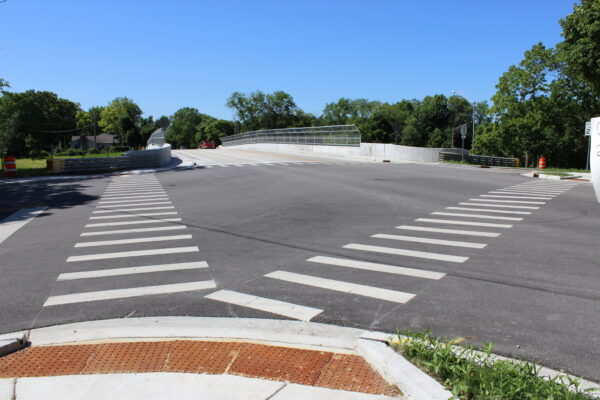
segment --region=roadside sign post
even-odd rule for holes
[[[590,139],[591,144],[590,163],[592,181],[597,199],[600,204],[600,117],[591,119],[591,135]]]
[[[585,124],[585,128],[584,135],[589,137],[588,138],[588,147],[586,165],[586,169],[589,170],[590,168],[590,160],[591,140],[591,121],[587,121]]]

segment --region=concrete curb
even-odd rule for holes
[[[16,336],[5,338],[0,338],[0,357],[14,352],[22,349],[27,346],[27,340],[25,334],[21,334],[20,336]]]
[[[559,181],[564,180],[577,179],[581,179],[584,177],[581,175],[571,175],[567,176],[551,175],[545,174],[535,171],[524,173],[520,175],[525,177],[532,178],[536,178],[550,180],[557,180]]]
[[[316,350],[359,354],[389,382],[398,386],[404,394],[403,399],[420,400],[448,400],[452,394],[445,390],[441,385],[387,346],[387,342],[391,335],[381,332],[374,332],[358,329],[333,326],[324,324],[296,321],[241,318],[180,317],[148,317],[140,318],[105,320],[75,323],[31,330],[26,332],[32,346],[54,345],[104,341],[129,341],[174,339],[223,340],[242,340]],[[0,339],[8,337],[16,337],[24,332],[1,335]]]

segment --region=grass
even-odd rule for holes
[[[477,351],[472,347],[462,347],[454,346],[462,340],[450,341],[432,337],[428,332],[421,333],[405,332],[393,341],[395,349],[406,358],[444,384],[458,399],[471,400],[498,400],[502,399],[527,400],[537,399],[566,400],[589,400],[593,397],[581,389],[577,380],[564,375],[549,379],[538,376],[539,367],[531,363],[519,361],[497,360],[492,355],[493,345],[487,343],[482,351]]]
[[[590,170],[582,169],[578,169],[558,168],[546,168],[544,169],[539,171],[543,173],[552,172],[575,173],[590,173]]]
[[[46,160],[44,159],[18,158],[16,162],[17,170],[17,177],[23,177],[44,176],[48,175]],[[113,153],[91,154],[87,154],[85,157],[81,156],[55,156],[54,159],[68,159],[79,158],[102,157],[117,157],[122,155],[122,152],[111,152]],[[4,172],[0,169],[0,178],[6,178]]]
[[[465,161],[446,160],[445,160],[443,161],[444,163],[455,164],[472,165],[474,164],[471,164],[465,160]]]
[[[571,176],[571,174],[564,172],[548,172],[544,170],[539,172],[541,174],[547,175],[562,176],[562,177]]]

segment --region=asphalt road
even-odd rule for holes
[[[435,335],[468,337],[473,343],[494,342],[498,353],[534,360],[600,382],[600,267],[598,247],[600,212],[590,185],[531,180],[511,171],[434,165],[353,162],[308,156],[208,150],[187,152],[182,155],[206,167],[185,171],[1,185],[0,217],[23,207],[49,207],[0,244],[0,333],[77,321],[125,317],[179,315],[305,319],[324,323],[394,332],[399,329],[431,329]]]

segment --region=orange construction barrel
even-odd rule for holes
[[[538,167],[538,169],[545,169],[546,167],[546,158],[543,156],[541,156],[539,160]]]
[[[4,159],[4,170],[5,176],[14,177],[15,177],[17,173],[16,162],[16,158],[13,156],[6,156]]]

